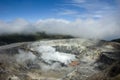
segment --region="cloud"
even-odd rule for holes
[[[0,21],[0,34],[7,33],[5,34],[16,33],[32,33],[34,30],[33,24],[32,24],[27,21],[23,19],[19,18],[19,19],[14,20],[10,22],[8,22]],[[32,30],[32,31],[31,32],[31,30]]]
[[[85,3],[87,1],[85,0],[72,0],[73,3]]]
[[[80,37],[91,38],[108,39],[119,38],[120,36],[119,37],[120,31],[120,22],[117,17],[113,16],[115,17],[106,16],[106,17],[98,19],[91,18],[85,19],[77,19],[74,21],[70,21],[63,19],[58,19],[50,18],[52,19],[39,20],[33,23],[31,23],[23,19],[17,19],[13,21],[9,22],[0,21],[0,34],[7,33],[20,33],[24,34],[33,33],[37,32],[44,31],[47,33],[54,34],[63,34],[75,36]]]
[[[60,12],[59,11],[59,15],[75,15],[79,14],[77,11],[73,10],[66,10],[68,9],[64,10]]]
[[[101,0],[103,1],[99,0],[67,0],[69,1],[65,3],[63,7],[64,9],[65,10],[72,11],[70,13],[72,12],[74,14],[70,14],[70,17],[71,16],[76,18],[77,17],[82,18],[83,16],[87,18],[91,17],[95,18],[93,17],[96,17],[100,18],[107,14],[111,14],[112,11],[113,12],[120,10],[116,8],[118,7],[116,6],[119,6],[119,0],[109,0],[111,1],[107,0]],[[60,10],[58,10],[58,14],[61,13],[67,13],[67,11]],[[109,11],[110,13],[108,13]],[[66,14],[68,15],[69,15],[69,14]]]
[[[77,7],[80,7],[80,8],[82,7],[88,10],[109,10],[109,9],[111,10],[111,9],[113,9],[116,3],[115,2],[116,2],[116,0],[115,1],[114,0],[113,1],[111,1],[111,4],[110,1],[104,0],[102,2],[101,0],[71,0],[70,4],[69,2],[67,3],[72,6],[72,5]],[[115,4],[114,4],[115,3]]]

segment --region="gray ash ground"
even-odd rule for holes
[[[100,78],[102,79],[95,79],[91,78],[95,75],[95,76],[98,74],[105,73],[105,71],[110,70],[113,68],[109,66],[111,66],[117,62],[120,61],[120,45],[119,43],[103,41],[98,40],[82,39],[60,39],[58,40],[45,40],[33,42],[18,43],[2,46],[0,48],[0,80],[87,80],[114,80],[113,77],[109,79],[108,79],[105,77],[107,79]],[[117,72],[114,77],[120,74],[119,73],[119,72]],[[113,74],[115,73],[113,72],[112,72]]]

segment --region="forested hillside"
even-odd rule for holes
[[[61,35],[57,34],[55,35],[51,34],[47,34],[44,32],[37,32],[39,33],[31,34],[8,34],[0,35],[0,45],[3,45],[12,43],[21,42],[34,41],[44,39],[62,39],[65,38],[63,39],[74,38],[72,36],[68,35]]]

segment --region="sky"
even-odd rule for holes
[[[75,20],[77,18],[85,18],[90,17],[95,18],[99,18],[105,15],[106,12],[113,11],[113,12],[117,10],[117,5],[118,5],[116,0],[0,0],[0,19],[3,20],[8,21],[13,20],[17,18],[23,18],[30,21],[35,21],[39,19],[54,18],[60,18],[70,20]]]
[[[0,0],[0,34],[5,33],[17,33],[15,32],[21,33],[25,32],[30,33],[40,31],[44,31],[50,33],[64,34],[68,34],[80,37],[91,37],[104,39],[108,39],[119,38],[120,30],[120,21],[119,17],[120,17],[119,13],[120,7],[120,0]]]

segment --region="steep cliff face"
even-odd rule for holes
[[[5,80],[34,80],[32,79],[39,80],[84,80],[92,78],[93,75],[98,74],[102,71],[104,73],[106,72],[103,70],[108,70],[109,66],[110,66],[120,60],[120,53],[119,49],[120,49],[120,43],[102,41],[98,40],[82,39],[60,39],[58,40],[46,40],[33,42],[25,43],[19,43],[3,46],[0,47],[0,79]]]

